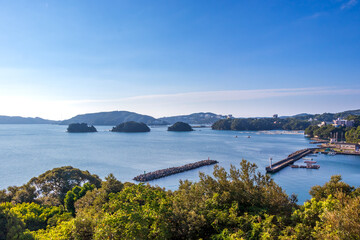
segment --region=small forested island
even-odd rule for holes
[[[168,131],[177,131],[181,132],[188,131],[193,131],[192,127],[188,124],[183,122],[177,122],[172,125],[173,126],[168,127]]]
[[[72,133],[78,133],[93,132],[97,132],[97,129],[92,125],[90,126],[86,123],[73,123],[69,125],[67,129],[67,132]]]
[[[215,165],[213,175],[200,174],[200,182],[180,181],[179,189],[173,191],[149,185],[119,182],[111,173],[103,181],[97,176],[70,166],[52,169],[32,179],[22,186],[12,186],[0,191],[0,239],[46,240],[51,239],[84,239],[88,240],[113,239],[315,239],[360,239],[360,188],[353,187],[342,181],[341,176],[332,176],[330,181],[321,186],[313,186],[310,192],[312,199],[301,205],[296,204],[296,195],[288,196],[282,188],[269,176],[258,172],[255,164],[242,160],[238,169],[232,165],[229,173],[223,168]]]
[[[304,130],[312,124],[309,121],[296,119],[297,118],[287,118],[283,119],[279,118],[235,118],[231,119],[222,119],[216,122],[212,126],[212,130],[234,130],[238,131],[247,130],[253,131],[266,130]]]
[[[144,123],[140,122],[130,121],[129,122],[125,122],[118,125],[111,130],[113,132],[150,132],[150,128]]]

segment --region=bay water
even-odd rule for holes
[[[99,175],[102,179],[110,173],[123,182],[128,181],[133,182],[132,178],[143,173],[170,167],[178,166],[210,158],[219,161],[219,165],[228,170],[231,165],[238,167],[241,160],[245,159],[257,165],[260,172],[265,173],[265,168],[269,163],[269,157],[273,158],[273,162],[286,158],[291,153],[297,150],[309,147],[314,147],[301,132],[271,131],[216,131],[209,128],[200,128],[192,132],[168,132],[166,127],[153,127],[149,133],[116,133],[110,132],[111,126],[97,126],[98,133],[66,133],[67,126],[57,125],[0,125],[0,189],[15,185],[19,186],[27,182],[33,177],[53,168],[64,166],[72,166]],[[314,159],[321,166],[319,170],[311,169],[295,169],[288,167],[271,176],[289,194],[296,193],[300,204],[311,197],[308,192],[313,185],[321,185],[328,181],[332,175],[341,174],[344,181],[356,187],[360,186],[360,157],[356,156],[334,155],[336,156],[318,155]],[[213,172],[213,166],[207,166],[148,182],[152,185],[157,185],[166,189],[174,190],[178,188],[180,179],[195,181],[199,180],[199,171],[209,174]],[[298,164],[303,161],[299,159]]]

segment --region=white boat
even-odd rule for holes
[[[335,154],[336,156],[336,152],[329,152],[328,155],[334,156]]]

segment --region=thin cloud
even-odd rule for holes
[[[131,97],[118,99],[107,99],[97,100],[93,99],[85,100],[63,101],[72,104],[101,103],[131,102],[154,101],[171,101],[178,102],[176,101],[187,102],[207,102],[230,101],[238,101],[245,100],[262,99],[278,97],[297,96],[320,95],[343,95],[360,94],[360,89],[346,89],[324,88],[293,88],[289,89],[267,89],[245,90],[210,91],[202,92],[194,92],[171,94],[148,95]]]
[[[356,4],[357,6],[358,0],[350,0],[345,3],[341,5],[340,9],[343,10],[351,8],[355,6]]]
[[[317,12],[311,15],[307,16],[306,16],[300,19],[300,21],[303,21],[316,19],[323,16],[327,14],[326,12]]]

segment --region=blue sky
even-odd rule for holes
[[[360,108],[360,3],[356,0],[290,1],[212,1],[208,0],[186,1],[84,1],[0,1],[0,115],[38,116],[53,119],[65,119],[81,113],[117,110],[133,111],[158,117],[206,111],[243,117],[250,116],[269,116],[273,114],[288,115],[304,112],[314,113],[333,112]]]

